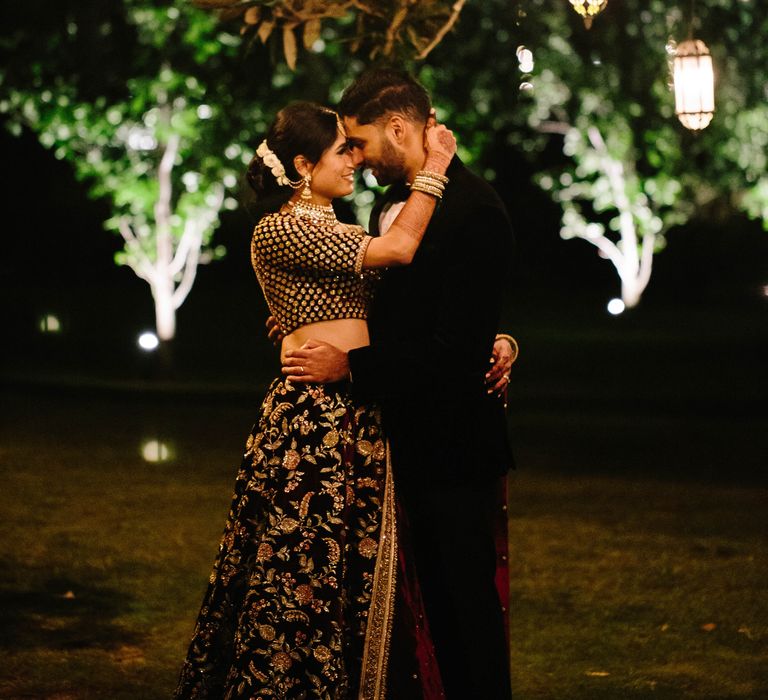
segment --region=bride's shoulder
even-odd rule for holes
[[[261,216],[256,225],[267,225],[276,223],[281,221],[290,215],[288,212],[281,210],[280,211],[272,212],[267,213]]]
[[[283,228],[291,223],[291,219],[290,214],[281,211],[264,214],[258,221],[255,226],[255,232],[266,232],[272,230]]]
[[[367,233],[364,227],[358,224],[340,223],[339,222],[338,227],[340,231],[359,234],[363,234],[363,235]]]

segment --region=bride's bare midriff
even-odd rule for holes
[[[336,319],[327,321],[321,321],[305,325],[295,330],[283,339],[281,349],[281,359],[284,359],[286,351],[297,349],[310,339],[328,343],[346,352],[352,349],[370,345],[367,322],[362,319]]]

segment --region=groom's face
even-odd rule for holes
[[[407,173],[404,153],[394,145],[387,134],[385,128],[377,124],[358,124],[356,117],[344,117],[344,123],[354,163],[356,167],[370,168],[377,181],[381,185],[387,185],[405,178]]]

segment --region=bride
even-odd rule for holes
[[[378,408],[351,400],[347,381],[325,384],[311,381],[299,384],[281,377],[272,381],[246,445],[227,522],[175,695],[180,698],[384,698],[386,693],[386,675],[398,569],[395,493]],[[248,180],[258,196],[261,213],[252,238],[252,263],[270,310],[284,332],[281,354],[302,346],[311,338],[348,350],[370,344],[366,319],[379,268],[410,263],[447,181],[444,173],[457,147],[451,132],[431,119],[424,133],[425,160],[404,207],[384,237],[372,238],[361,227],[339,223],[330,202],[353,191],[354,167],[343,126],[334,111],[301,101],[281,109],[248,168]],[[435,685],[421,693],[439,698],[439,675]]]

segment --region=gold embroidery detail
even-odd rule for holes
[[[385,700],[386,692],[386,684],[395,599],[397,567],[397,529],[394,494],[394,486],[389,447],[387,443],[386,448],[386,472],[378,557],[374,572],[374,580],[365,639],[360,687],[359,700]]]
[[[251,243],[251,261],[271,312],[285,334],[311,322],[341,318],[366,318],[373,291],[373,285],[380,275],[374,271],[361,269],[370,238],[360,226],[342,224],[330,225],[296,218],[291,213],[275,213],[263,216],[255,227]]]
[[[357,255],[354,267],[355,274],[361,274],[363,270],[363,264],[366,253],[369,245],[372,240],[372,237],[368,235],[365,235]]]

